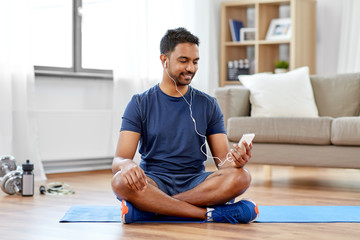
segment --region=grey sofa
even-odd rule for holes
[[[243,86],[232,86],[222,87],[215,90],[215,96],[224,115],[225,124],[227,129],[229,143],[238,142],[243,133],[254,132],[255,134],[253,153],[251,163],[269,165],[309,166],[320,167],[349,168],[360,168],[360,73],[355,73],[321,77],[323,76],[310,76],[315,100],[320,117],[311,118],[289,117],[250,117],[251,106],[249,101],[250,91]]]

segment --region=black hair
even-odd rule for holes
[[[186,29],[182,27],[178,27],[180,28],[173,29],[169,29],[166,33],[161,40],[160,45],[160,53],[163,54],[167,55],[174,50],[175,47],[180,43],[190,43],[195,44],[199,47],[199,39],[198,37],[194,35]]]

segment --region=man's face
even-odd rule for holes
[[[174,79],[179,86],[184,85],[189,85],[198,69],[199,53],[198,47],[196,44],[188,43],[179,43],[175,48],[173,52],[171,52],[168,61],[168,72],[170,76]]]

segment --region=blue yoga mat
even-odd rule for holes
[[[360,222],[360,206],[258,206],[260,213],[258,219],[254,222],[267,223],[320,223],[343,222]],[[60,221],[61,223],[70,222],[121,222],[121,206],[72,206]],[[202,222],[201,220],[193,219],[170,217],[166,217],[162,216],[146,222],[194,222]]]
[[[360,206],[259,206],[259,216],[256,222],[267,223],[316,223],[345,222],[360,222]]]
[[[60,221],[60,223],[71,222],[121,222],[121,207],[119,206],[72,206],[66,213]]]
[[[82,222],[121,222],[121,206],[72,206],[66,213],[59,223]],[[203,222],[203,220],[196,219],[190,218],[185,218],[166,216],[158,216],[153,218],[149,221],[141,221],[142,223],[157,222],[176,223],[198,222]]]

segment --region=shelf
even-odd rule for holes
[[[239,81],[231,81],[227,80],[225,81],[226,85],[241,85],[241,82]]]
[[[229,42],[225,42],[224,45],[227,46],[246,46],[263,45],[270,45],[285,44],[289,44],[292,42],[289,40],[277,40],[273,41],[267,40],[257,40],[259,41],[255,41],[237,42],[232,42],[234,41]]]
[[[256,44],[256,41],[252,41],[240,42],[235,42],[231,41],[233,42],[225,42],[225,46],[252,46]]]
[[[285,44],[289,44],[292,42],[289,40],[278,40],[274,41],[266,40],[260,40],[256,42],[260,45],[274,45]]]
[[[248,59],[252,65],[252,72],[273,72],[275,68],[275,62],[278,60],[285,60],[289,62],[289,70],[304,66],[309,66],[310,70],[310,74],[315,74],[316,33],[316,0],[240,0],[236,1],[227,1],[222,3],[221,8],[220,37],[220,86],[231,84],[240,84],[240,81],[227,81],[227,62],[242,59]],[[267,31],[272,20],[278,18],[290,18],[292,24],[291,29],[292,35],[290,39],[286,40],[266,40]],[[229,19],[235,19],[243,22],[244,27],[248,27],[255,28],[255,40],[243,42],[233,42],[231,36],[229,24]]]

